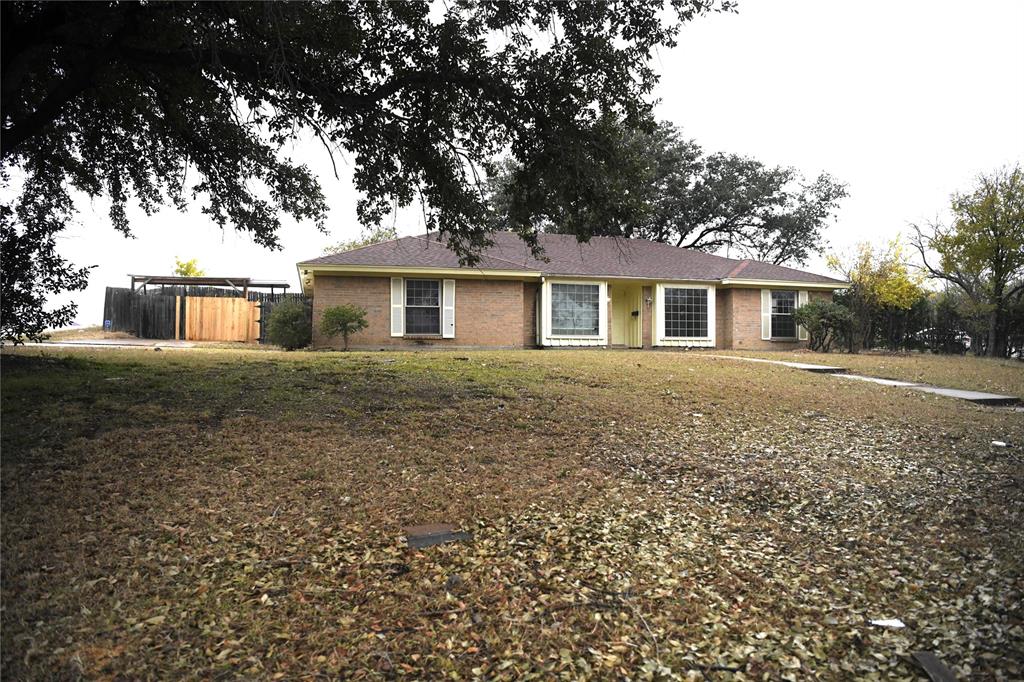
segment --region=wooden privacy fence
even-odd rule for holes
[[[207,287],[168,287],[146,293],[125,288],[107,287],[104,308],[104,325],[107,330],[132,333],[142,338],[208,341],[266,342],[266,322],[274,305],[289,298],[305,303],[310,324],[312,316],[312,299],[299,294],[249,292],[245,299],[235,292]]]
[[[175,297],[178,314],[179,324],[176,330],[176,338],[199,341],[228,341],[251,342],[257,341],[260,337],[259,308],[256,302],[240,298],[216,297]],[[180,328],[183,320],[184,328]]]
[[[177,321],[175,296],[140,296],[125,288],[108,287],[105,294],[104,309],[104,328],[110,331],[127,332],[143,338],[158,339],[171,339],[176,338]]]

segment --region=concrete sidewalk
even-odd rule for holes
[[[41,343],[29,343],[23,344],[27,347],[98,348],[115,348],[119,347],[130,348],[186,349],[200,347],[191,342],[176,340],[163,340],[126,338],[124,339],[92,339],[57,341],[45,341]]]
[[[979,404],[998,406],[1014,405],[1019,402],[1019,397],[982,392],[941,387],[918,383],[853,374],[848,374],[846,368],[808,363],[803,363],[724,355],[710,355],[716,358],[765,363],[811,372],[832,374],[847,379],[869,382],[891,387],[897,387],[964,400]]]

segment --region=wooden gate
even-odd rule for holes
[[[184,340],[207,341],[230,341],[253,342],[259,339],[258,308],[257,303],[240,298],[206,297],[178,297],[178,306],[184,304],[185,310],[184,315],[179,315],[179,319],[184,318]]]

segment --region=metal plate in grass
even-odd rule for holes
[[[459,530],[453,524],[427,524],[408,527],[404,529],[408,547],[417,549],[445,543],[472,540],[472,534]]]
[[[933,653],[924,651],[913,652],[913,657],[918,663],[927,673],[933,682],[956,682],[957,678]]]

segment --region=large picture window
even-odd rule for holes
[[[708,290],[704,288],[688,288],[666,287],[664,291],[664,334],[666,338],[708,338]]]
[[[440,281],[436,280],[425,280],[405,279],[405,333],[411,335],[441,335]]]
[[[797,305],[797,291],[771,291],[771,338],[797,338],[797,328],[794,317],[794,312]]]
[[[555,336],[599,336],[600,312],[600,284],[577,284],[551,283],[551,334]]]

